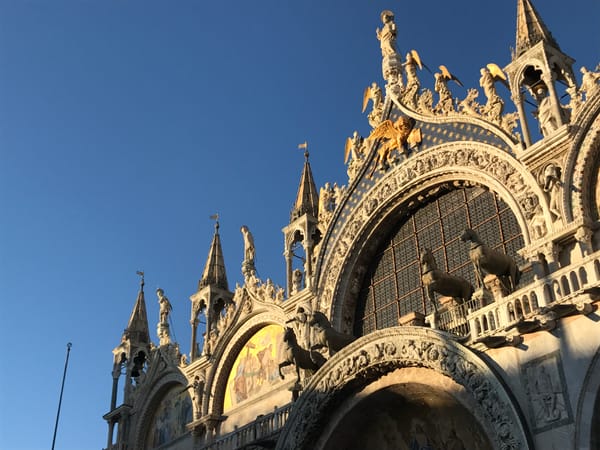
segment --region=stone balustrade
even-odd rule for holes
[[[216,439],[215,441],[203,447],[202,450],[234,450],[259,441],[272,437],[284,427],[293,403],[287,405],[276,409],[273,412],[263,416],[259,416],[256,420],[225,435]]]
[[[469,302],[441,311],[432,325],[436,328],[464,337],[469,337],[471,343],[491,335],[510,333],[514,329],[519,334],[542,328],[553,328],[555,319],[572,311],[587,312],[592,299],[591,294],[600,294],[600,251],[580,261],[558,270],[521,288],[507,296],[494,300],[489,293],[477,291]]]

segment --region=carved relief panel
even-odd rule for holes
[[[528,400],[531,425],[534,432],[538,433],[573,422],[568,391],[561,360],[559,351],[557,351],[531,361],[523,365],[521,369],[521,376]]]

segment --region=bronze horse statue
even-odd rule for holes
[[[438,268],[434,257],[430,249],[427,248],[422,251],[420,259],[421,263],[422,273],[421,279],[426,289],[428,298],[433,305],[436,312],[438,311],[435,295],[436,292],[444,296],[452,297],[459,305],[471,299],[474,289],[470,282],[463,278],[458,276],[451,275],[439,269]]]
[[[284,376],[281,370],[282,368],[293,364],[296,368],[297,379],[297,383],[300,383],[300,369],[304,369],[312,371],[317,371],[325,362],[324,356],[318,352],[306,350],[299,345],[294,330],[290,327],[286,327],[283,338],[285,360],[279,363],[279,375],[284,380]]]
[[[337,352],[356,339],[354,336],[342,333],[334,329],[325,314],[319,311],[316,311],[312,313],[309,323],[313,328],[314,332],[313,335],[314,341],[311,346],[311,350],[316,350],[322,348],[327,348],[331,352]]]
[[[496,275],[508,292],[513,292],[518,284],[520,279],[521,273],[514,259],[507,255],[491,248],[484,244],[474,230],[470,229],[466,229],[460,237],[463,242],[470,242],[469,256],[474,266],[477,280],[479,287],[484,286],[483,281],[486,274],[491,274]]]

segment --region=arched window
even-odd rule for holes
[[[479,186],[463,187],[445,185],[438,186],[417,198],[421,201],[409,202],[419,205],[412,208],[401,208],[396,227],[391,230],[376,254],[365,277],[358,297],[354,335],[364,335],[375,330],[398,325],[398,318],[415,311],[428,315],[433,309],[422,286],[419,256],[422,249],[431,248],[439,269],[468,279],[475,286],[474,272],[469,256],[469,245],[461,241],[459,237],[466,227],[474,229],[486,244],[515,258],[519,265],[524,262],[517,253],[524,243],[520,228],[513,213],[505,202],[489,190]],[[531,276],[528,272],[521,282],[526,283]]]

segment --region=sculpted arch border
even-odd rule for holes
[[[544,194],[534,178],[515,157],[490,145],[473,142],[454,142],[435,147],[416,154],[392,169],[371,188],[349,214],[319,271],[321,289],[316,299],[315,308],[328,313],[334,326],[344,329],[343,306],[339,299],[346,303],[359,291],[363,272],[358,263],[363,254],[378,244],[377,234],[381,234],[381,230],[388,227],[393,213],[420,193],[444,182],[463,181],[485,186],[500,196],[511,208],[521,228],[526,246],[531,242],[533,234],[531,218],[535,206],[539,211],[537,219],[543,222],[547,230],[551,229],[552,220],[548,210]]]
[[[223,413],[223,405],[228,376],[233,365],[239,353],[248,340],[259,330],[265,326],[273,324],[285,327],[286,318],[282,309],[282,312],[268,311],[259,312],[247,318],[238,325],[234,333],[229,341],[226,345],[220,347],[220,351],[214,356],[215,360],[220,361],[219,365],[212,368],[207,377],[207,391],[212,393],[212,395],[204,395],[202,411],[203,415],[210,413],[219,414]]]
[[[584,187],[593,175],[593,171],[599,168],[590,163],[600,152],[600,94],[590,99],[590,105],[584,104],[584,110],[579,113],[583,116],[579,130],[575,136],[567,158],[564,179],[564,186],[573,188],[564,190],[563,197],[563,206],[567,222],[590,219],[590,217],[584,217],[584,211],[590,211],[594,201],[587,195],[587,191]]]
[[[600,400],[600,347],[594,356],[586,373],[585,377],[578,401],[575,422],[576,425],[573,450],[581,450],[593,448],[593,434],[595,430],[593,419],[599,420],[600,417],[594,417],[595,410],[600,409],[597,404]],[[600,442],[595,442],[597,446]]]
[[[349,393],[356,392],[394,370],[410,367],[418,367],[432,370],[451,379],[463,387],[475,405],[473,412],[480,422],[495,449],[532,449],[531,439],[521,412],[502,383],[486,363],[471,351],[454,341],[443,332],[419,327],[394,327],[377,331],[358,339],[333,356],[310,380],[292,410],[278,441],[277,449],[286,450],[312,449],[321,429],[327,422],[328,413]]]

